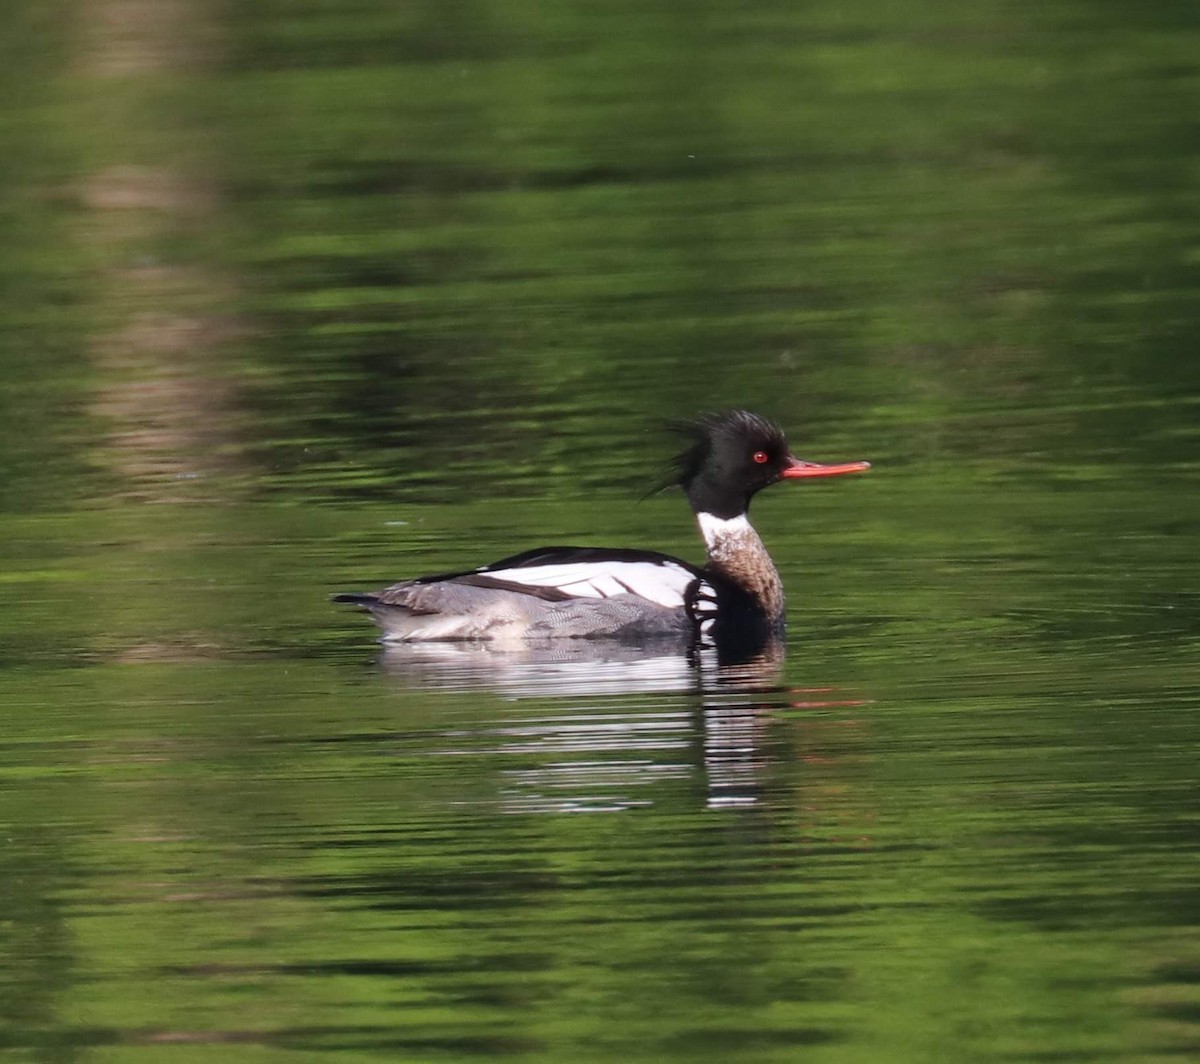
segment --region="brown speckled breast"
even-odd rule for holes
[[[782,581],[763,543],[753,528],[747,524],[714,537],[709,544],[708,557],[709,568],[732,580],[754,596],[771,622],[776,623],[782,620],[785,610],[785,601]]]

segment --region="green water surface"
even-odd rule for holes
[[[1200,588],[1200,168],[1200,11],[1192,3],[742,3],[218,3],[10,0],[0,72],[0,714],[0,1054],[25,1061],[711,1061],[715,1062],[1190,1061],[1200,1054]],[[772,488],[753,509],[790,594],[787,657],[738,670],[614,648],[541,657],[456,646],[380,654],[371,624],[327,595],[484,562],[541,543],[642,546],[700,560],[699,539],[677,494],[645,495],[671,452],[661,421],[735,404],[778,418],[803,458],[873,461],[868,476]]]

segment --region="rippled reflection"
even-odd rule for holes
[[[390,644],[382,651],[381,664],[388,673],[419,687],[450,690],[492,688],[511,698],[560,697],[738,689],[764,692],[779,680],[785,653],[782,643],[770,644],[746,659],[727,663],[714,648],[691,654],[661,651],[668,648],[584,640],[564,640],[550,644],[513,648],[478,642]]]
[[[501,767],[503,808],[510,813],[610,811],[653,804],[657,787],[672,780],[702,780],[705,805],[712,808],[755,804],[760,799],[769,767],[766,738],[776,711],[798,705],[823,705],[780,685],[784,656],[783,644],[767,645],[747,660],[723,662],[718,651],[658,653],[631,645],[575,641],[516,650],[483,643],[404,644],[388,646],[380,657],[385,674],[409,687],[456,692],[486,689],[522,706],[481,727],[449,734],[441,755],[525,759],[520,767]]]

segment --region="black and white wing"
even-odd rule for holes
[[[716,614],[716,591],[705,572],[676,558],[654,552],[571,547],[552,547],[533,550],[469,571],[427,576],[400,583],[375,594],[337,597],[367,607],[385,631],[384,640],[406,641],[443,639],[540,638],[651,638],[656,637],[689,638],[707,635]]]
[[[695,594],[695,584],[703,581],[702,572],[682,561],[657,552],[565,547],[552,547],[526,552],[477,569],[455,579],[481,586],[502,586],[548,599],[589,598],[607,599],[627,595],[666,609],[685,609]]]

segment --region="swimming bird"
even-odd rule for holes
[[[682,427],[689,444],[674,460],[669,482],[681,487],[696,517],[707,549],[707,563],[701,567],[662,553],[638,549],[555,546],[535,548],[471,570],[417,577],[376,592],[336,594],[333,601],[357,604],[371,613],[388,643],[445,640],[539,641],[565,639],[602,639],[632,641],[675,639],[690,645],[750,644],[783,634],[785,616],[784,589],[774,563],[746,514],[755,493],[779,481],[835,476],[869,469],[867,461],[825,465],[799,460],[790,453],[784,432],[772,421],[741,409],[703,416]]]

